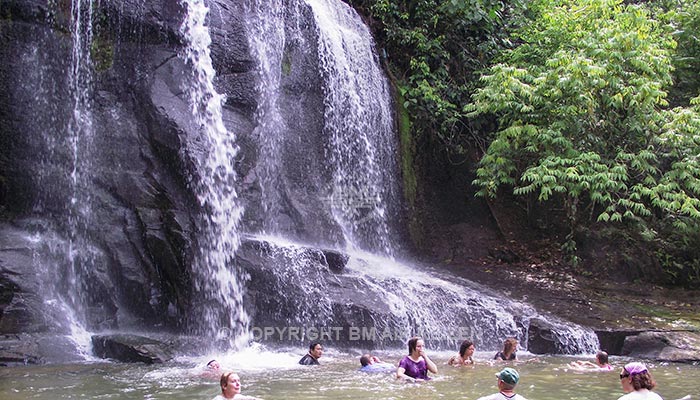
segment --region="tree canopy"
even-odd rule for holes
[[[462,151],[467,137],[476,137],[488,144],[476,170],[478,194],[489,198],[506,191],[545,207],[564,209],[570,233],[563,244],[575,265],[577,261],[575,234],[581,226],[612,225],[646,242],[673,282],[697,285],[700,281],[700,87],[697,77],[700,70],[700,4],[691,0],[664,0],[632,2],[617,0],[534,0],[527,3],[485,0],[432,1],[365,0],[373,18],[382,21],[382,43],[390,49],[392,64],[408,108],[422,133],[438,136],[450,151]]]

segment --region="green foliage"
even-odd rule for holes
[[[456,152],[462,152],[466,142],[472,133],[465,121],[461,106],[467,101],[474,88],[475,72],[479,70],[507,44],[505,24],[513,7],[521,7],[519,0],[510,1],[492,0],[417,0],[411,1],[389,0],[350,0],[351,4],[365,11],[374,22],[379,44],[387,50],[393,75],[399,80],[405,107],[410,114],[416,132],[432,134],[442,141],[447,149]]]
[[[399,94],[399,126],[401,150],[401,161],[404,193],[410,207],[414,206],[416,198],[417,184],[414,160],[413,159],[415,151],[415,145],[412,138],[411,131],[411,122],[406,108],[402,106],[403,102],[403,97]]]
[[[95,36],[90,47],[90,57],[94,67],[97,72],[103,72],[110,69],[113,65],[114,49],[112,41],[101,36]]]
[[[697,75],[700,70],[700,31],[700,3],[696,0],[658,0],[649,4],[656,14],[657,18],[665,22],[668,29],[678,44],[676,52],[673,57],[674,70],[674,87],[670,92],[670,102],[675,106],[687,104],[689,100],[700,93],[700,80],[697,79]]]
[[[542,202],[554,201],[563,203],[573,232],[581,216],[586,214],[601,222],[672,220],[674,227],[698,234],[696,221],[700,220],[700,119],[700,109],[696,106],[668,110],[667,94],[673,83],[673,63],[676,45],[669,28],[658,23],[645,6],[624,4],[619,0],[544,0],[533,3],[531,10],[534,21],[516,33],[520,46],[504,53],[499,64],[493,65],[481,79],[482,84],[464,110],[470,118],[495,114],[500,125],[479,166],[475,183],[483,196],[495,196],[501,187],[512,187],[517,196],[534,196]],[[570,242],[566,248],[576,248]]]

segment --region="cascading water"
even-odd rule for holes
[[[328,230],[320,236],[338,246],[354,249],[366,249],[390,256],[395,253],[387,206],[393,202],[397,189],[395,178],[398,174],[393,153],[394,143],[391,96],[374,50],[371,34],[351,7],[339,1],[296,0],[292,1],[251,1],[248,7],[248,22],[251,50],[258,63],[258,85],[259,99],[256,116],[256,133],[261,151],[257,169],[261,184],[261,203],[267,217],[261,231],[272,234],[293,235],[292,229],[284,229],[279,222],[284,219],[285,202],[321,202],[317,205],[325,211],[318,218],[329,218],[341,233],[341,240],[328,240],[336,235]],[[289,137],[297,135],[286,127],[291,121],[282,115],[280,109],[283,76],[296,67],[286,58],[297,47],[303,52],[319,54],[316,63],[323,82],[323,133],[325,143],[315,145],[323,148],[321,154],[310,160],[315,151],[307,146],[312,133],[302,132],[306,137]],[[308,24],[308,9],[314,21],[316,48],[312,48],[303,31]],[[304,171],[315,168],[312,172],[297,178],[287,176],[287,170]],[[299,167],[301,163],[314,164],[309,168]],[[303,160],[293,156],[303,153]]]
[[[71,4],[71,29],[73,42],[70,73],[69,77],[73,103],[72,117],[68,127],[68,139],[72,153],[72,168],[70,174],[71,193],[68,218],[69,240],[68,256],[70,268],[65,277],[68,281],[68,293],[71,298],[70,302],[74,309],[82,308],[86,300],[79,298],[88,291],[82,286],[86,284],[85,273],[94,263],[84,236],[91,221],[90,175],[91,167],[91,141],[94,133],[91,108],[92,64],[90,57],[90,48],[92,41],[92,1],[73,0]]]
[[[312,8],[318,28],[320,65],[326,81],[325,94],[325,130],[331,139],[330,156],[333,178],[330,202],[333,213],[344,233],[350,248],[354,250],[367,250],[393,257],[395,252],[389,221],[387,206],[394,198],[397,186],[395,179],[398,175],[396,159],[392,150],[396,148],[396,138],[393,132],[392,103],[387,82],[379,63],[371,34],[356,12],[349,6],[337,0],[306,0],[307,4]]]
[[[53,267],[44,272],[48,278],[43,284],[49,319],[61,330],[66,330],[79,351],[84,355],[89,352],[90,344],[89,334],[91,309],[96,310],[100,306],[91,301],[88,287],[91,277],[100,270],[95,266],[96,252],[86,236],[92,223],[93,205],[91,194],[94,189],[92,181],[93,159],[92,139],[94,135],[92,110],[93,80],[93,68],[90,52],[93,36],[93,10],[91,1],[73,0],[70,4],[70,15],[71,51],[69,68],[66,72],[67,87],[70,103],[64,110],[70,113],[65,126],[60,124],[62,110],[53,110],[59,115],[53,123],[47,126],[44,136],[48,157],[50,162],[37,179],[41,186],[51,187],[65,185],[61,195],[54,198],[39,197],[34,208],[37,213],[53,210],[63,217],[57,220],[57,226],[48,229],[64,232],[68,240],[62,240],[63,234],[46,233],[47,226],[38,227],[34,240],[44,246],[48,259],[35,253],[35,263],[40,266],[47,265]],[[61,13],[60,9],[51,9],[51,13]],[[67,165],[59,160],[66,159],[70,160]]]
[[[189,148],[196,170],[192,183],[202,209],[200,221],[197,253],[193,266],[195,285],[194,302],[197,308],[193,311],[191,324],[195,332],[211,337],[228,340],[231,346],[236,347],[247,341],[249,318],[243,306],[243,287],[239,278],[240,274],[232,263],[235,252],[240,243],[237,228],[241,213],[235,185],[237,179],[233,164],[238,151],[234,135],[225,128],[222,116],[223,97],[214,88],[214,72],[210,54],[211,36],[205,22],[209,10],[202,0],[182,0],[187,15],[180,30],[186,41],[183,57],[192,70],[191,84],[186,88],[192,108],[192,112],[200,132],[198,148]]]
[[[259,138],[260,158],[258,173],[261,183],[261,203],[264,213],[268,216],[263,223],[263,231],[277,232],[281,229],[278,224],[282,213],[281,206],[283,201],[281,195],[285,190],[285,184],[280,173],[284,168],[278,155],[283,148],[283,139],[287,132],[286,126],[277,104],[281,88],[282,61],[285,38],[284,20],[285,8],[282,0],[252,1],[246,4],[250,33],[251,50],[258,62],[259,92],[259,101],[256,112],[256,134]]]
[[[259,234],[250,238],[266,267],[251,279],[277,294],[256,307],[268,309],[265,316],[257,316],[256,324],[273,324],[280,327],[332,326],[362,323],[374,330],[373,344],[395,346],[417,332],[450,346],[466,337],[476,340],[482,348],[498,348],[505,336],[517,336],[525,346],[530,320],[541,319],[555,327],[563,353],[593,352],[598,346],[594,332],[540,315],[530,306],[501,298],[470,282],[453,277],[439,278],[436,273],[422,272],[395,261],[397,250],[389,210],[396,206],[398,172],[391,96],[368,30],[354,10],[340,0],[249,1],[247,6],[251,52],[257,60],[259,102],[256,115],[256,136],[260,147],[257,167],[265,221]],[[302,141],[305,151],[298,151],[291,136],[313,134],[303,130],[298,133],[289,127],[298,116],[283,110],[286,92],[295,92],[295,85],[284,81],[295,74],[294,53],[315,54],[322,95],[322,139]],[[316,208],[324,208],[342,233],[341,241],[325,240],[334,235],[332,229],[321,232],[311,240],[306,237],[299,238],[295,229],[278,223],[280,218],[288,218],[289,203],[311,202]],[[343,249],[350,256],[341,271],[331,271],[328,253],[312,246],[328,247]],[[305,171],[297,163],[318,164],[316,172],[296,181],[285,175],[288,170]],[[325,154],[317,160],[308,142],[324,148]]]
[[[403,345],[406,339],[414,335],[419,335],[431,341],[432,345],[451,349],[463,339],[468,338],[478,343],[480,348],[498,348],[505,337],[517,337],[523,346],[527,348],[528,330],[532,320],[539,320],[551,326],[559,351],[566,354],[592,353],[599,347],[595,332],[541,314],[528,305],[501,297],[481,286],[455,276],[442,276],[436,271],[424,272],[388,258],[365,252],[351,252],[342,272],[330,274],[327,252],[292,243],[284,239],[270,236],[255,236],[250,239],[260,244],[261,251],[271,264],[285,266],[282,270],[275,271],[273,279],[267,280],[271,290],[278,294],[276,307],[281,311],[273,318],[283,327],[314,327],[318,329],[336,329],[339,335],[336,339],[355,346],[368,341],[374,346],[394,347]],[[366,315],[359,320],[349,323],[342,317],[347,311],[337,311],[339,307],[352,306]],[[259,330],[253,336],[261,336]],[[299,312],[288,312],[298,308]]]

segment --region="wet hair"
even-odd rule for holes
[[[365,354],[360,357],[360,362],[363,367],[369,365],[371,360],[370,361],[370,356],[369,354]]]
[[[470,347],[475,344],[472,341],[468,340],[464,340],[461,344],[459,349],[459,353],[461,357],[464,357],[465,354],[469,348]]]
[[[643,389],[653,390],[656,386],[656,383],[647,370],[643,372],[634,374],[630,374],[631,383],[635,391]],[[629,373],[626,369],[625,372]]]
[[[231,375],[236,374],[234,371],[229,371],[222,373],[220,380],[220,384],[222,392],[223,392],[224,388],[228,385],[228,380]]]
[[[420,340],[422,340],[422,338],[417,336],[414,336],[408,340],[408,349],[409,355],[415,350],[417,346],[417,342]]]
[[[311,342],[309,346],[309,351],[313,351],[317,345],[321,345],[321,343],[319,342]]]
[[[516,339],[514,338],[508,338],[504,341],[503,348],[503,353],[506,354],[512,354],[516,352],[518,343]]]
[[[600,351],[596,354],[596,358],[599,364],[603,365],[608,364],[609,360],[608,355],[609,354],[604,351]]]

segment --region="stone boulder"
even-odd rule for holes
[[[142,362],[147,364],[162,363],[173,359],[173,345],[150,338],[131,334],[115,334],[113,335],[96,335],[92,336],[93,352],[97,357],[115,360],[125,362]]]
[[[649,331],[626,337],[621,351],[621,355],[637,358],[648,359],[665,362],[674,362],[695,363],[700,362],[700,333],[696,332],[686,331],[655,332]]]
[[[77,362],[84,359],[76,350],[76,343],[65,335],[47,334],[30,334],[22,333],[20,334],[12,334],[0,335],[0,365],[9,365],[51,363],[60,363]]]
[[[279,245],[263,239],[248,239],[243,240],[237,254],[237,263],[248,276],[246,301],[251,314],[254,339],[279,344],[298,344],[308,339],[301,335],[290,335],[288,329],[327,328],[332,330],[334,345],[360,345],[351,336],[351,327],[377,328],[380,332],[392,318],[391,306],[371,287],[358,277],[343,273],[349,256],[338,251],[289,244]],[[265,332],[280,332],[286,328],[285,334],[275,334],[260,336]],[[371,341],[364,341],[362,345],[377,345]],[[326,321],[323,327],[318,326],[319,321]]]

